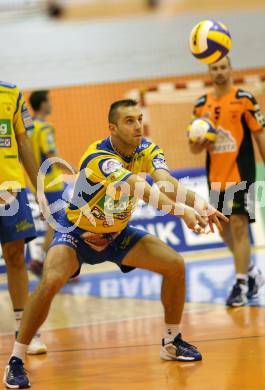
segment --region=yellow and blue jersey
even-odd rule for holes
[[[57,152],[56,146],[55,131],[53,127],[48,123],[40,118],[33,117],[33,123],[34,127],[29,133],[32,143],[35,158],[39,167],[41,166],[44,161],[48,158],[50,154],[56,154]],[[49,168],[47,172],[44,177],[44,188],[45,192],[49,192],[60,191],[64,189],[64,185],[61,177],[62,171],[56,164],[52,164]]]
[[[0,81],[0,164],[1,168],[0,175],[0,190],[16,190],[25,188],[25,184],[24,171],[19,159],[16,136],[32,130],[33,126],[31,117],[27,109],[24,98],[18,87],[13,84]]]
[[[127,158],[120,155],[113,148],[109,138],[95,142],[89,146],[87,150],[82,157],[79,166],[80,171],[75,183],[74,192],[70,204],[66,210],[66,214],[69,221],[75,224],[81,229],[95,233],[108,233],[118,232],[122,230],[126,227],[135,207],[137,199],[132,196],[121,195],[117,188],[114,199],[106,192],[109,184],[117,185],[122,183],[131,175],[145,173],[152,175],[156,169],[164,169],[168,170],[165,160],[163,152],[160,147],[143,137],[141,144],[137,147],[133,156]],[[111,223],[107,217],[111,215]]]

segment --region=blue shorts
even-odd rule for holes
[[[53,240],[50,246],[51,247],[58,245],[64,245],[73,248],[76,252],[80,267],[84,263],[93,265],[109,261],[118,265],[122,272],[126,273],[131,271],[135,268],[133,267],[122,265],[122,261],[127,254],[140,239],[149,233],[140,229],[128,225],[105,249],[100,252],[93,249],[79,236],[86,232],[81,229],[77,228],[70,233],[65,233],[55,232]],[[65,213],[63,211],[58,222],[63,226],[68,227],[72,225],[67,218]],[[72,276],[77,276],[81,270],[79,269],[77,273]]]
[[[33,239],[37,236],[31,210],[29,206],[29,201],[27,197],[27,191],[23,188],[17,195],[16,199],[8,205],[1,207],[0,220],[0,242],[3,243],[10,242],[18,240],[23,239],[27,242],[31,241]],[[14,214],[12,211],[13,208],[18,210]]]
[[[59,218],[61,210],[66,208],[66,203],[62,198],[64,190],[59,190],[61,191],[49,191],[51,192],[45,191],[45,196],[50,206],[50,210],[53,217],[56,221]],[[56,206],[58,207],[59,211],[55,211],[54,209],[54,205],[56,210]]]
[[[52,192],[45,191],[45,196],[48,202],[48,204],[51,204],[58,200],[61,200],[62,198],[63,190],[59,190],[61,191],[50,191]]]

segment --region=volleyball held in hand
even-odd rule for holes
[[[188,127],[188,136],[189,140],[193,142],[197,142],[200,139],[204,139],[211,142],[215,142],[217,135],[217,131],[214,126],[212,122],[210,120],[203,118],[198,118],[200,119],[195,119]]]
[[[228,54],[232,44],[232,39],[230,33],[228,29],[223,23],[212,20],[204,20],[197,24],[192,30],[190,34],[190,38],[189,42],[191,51],[194,57],[200,61],[207,64],[211,64],[219,60]]]

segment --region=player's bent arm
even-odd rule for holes
[[[185,206],[181,204],[176,204],[176,201],[172,200],[156,186],[152,186],[144,179],[140,175],[132,174],[126,179],[126,183],[129,185],[130,191],[130,195],[143,200],[147,203],[152,205],[152,206],[161,210],[166,211],[171,214],[181,216],[184,214]]]
[[[187,206],[177,202],[171,200],[167,195],[160,191],[158,186],[154,184],[152,187],[140,176],[134,174],[129,176],[126,180],[126,182],[129,186],[129,194],[143,200],[154,207],[171,214],[176,215],[183,219],[188,228],[192,229],[198,233],[204,233],[207,225],[207,219],[203,218],[191,208]],[[128,194],[126,190],[122,192],[124,192]]]
[[[260,129],[262,130],[253,133],[253,135],[258,146],[258,148],[262,157],[264,164],[265,162],[265,128]]]
[[[167,171],[162,169],[158,169],[154,171],[152,176],[153,180],[160,185],[160,190],[168,196],[172,201],[176,202],[176,201],[184,204],[195,209],[198,212],[200,212],[208,207],[208,202],[202,198],[196,193],[188,189],[184,186]]]
[[[183,219],[188,228],[192,229],[198,233],[204,233],[207,225],[207,220],[203,218],[196,213],[193,209],[182,204],[171,200],[167,195],[160,191],[158,186],[154,184],[152,187],[140,176],[136,175],[132,175],[127,178],[126,182],[129,184],[130,191],[130,195],[133,195],[138,198],[143,199],[147,203],[152,205],[152,206],[170,214],[175,215]]]
[[[34,155],[34,153],[31,142],[29,138],[26,133],[21,133],[23,134],[17,134],[16,137],[18,148],[19,158],[20,158],[25,169],[35,189],[37,189],[37,182],[38,168]]]
[[[159,186],[162,190],[160,191],[166,191],[167,195],[172,201],[184,203],[187,206],[191,207],[201,216],[209,222],[210,230],[214,233],[213,223],[217,226],[219,230],[222,230],[221,223],[220,225],[219,219],[223,220],[224,222],[228,222],[228,218],[218,211],[205,200],[196,193],[188,189],[184,186],[177,180],[166,170],[158,169],[152,175],[154,180]]]

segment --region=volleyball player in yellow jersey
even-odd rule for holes
[[[23,96],[16,85],[8,83],[0,82],[0,197],[0,240],[4,258],[7,268],[8,286],[16,321],[16,335],[18,331],[23,311],[28,295],[28,277],[24,257],[24,244],[30,241],[36,237],[36,233],[30,208],[29,207],[25,187],[24,172],[22,167],[22,163],[34,186],[36,187],[38,169],[33,156],[31,144],[26,134],[26,130],[32,129],[32,120],[27,110]],[[46,347],[41,341],[39,335],[36,335],[28,350],[29,353],[36,354],[46,352]]]
[[[49,95],[49,91],[45,90],[40,90],[38,91],[34,91],[30,96],[29,101],[34,113],[33,122],[34,127],[29,133],[32,143],[35,158],[39,167],[40,167],[47,158],[54,157],[58,157],[58,153],[56,145],[56,140],[55,131],[52,125],[47,120],[47,116],[51,115],[52,107]],[[44,191],[49,204],[51,204],[62,199],[62,197],[64,186],[62,175],[62,169],[66,169],[65,165],[61,166],[58,162],[50,165],[48,172],[44,175]],[[29,267],[32,272],[37,276],[41,276],[43,267],[43,261],[52,239],[53,234],[53,230],[48,223],[44,242],[42,247],[43,251],[42,258],[31,260]]]
[[[112,104],[109,114],[110,137],[92,144],[81,159],[79,174],[75,184],[74,193],[68,208],[62,214],[52,243],[44,263],[43,275],[40,283],[31,296],[24,314],[18,338],[5,371],[4,382],[8,388],[14,387],[25,388],[30,385],[23,363],[27,346],[36,330],[46,318],[53,297],[67,281],[71,277],[79,272],[82,263],[94,264],[109,261],[116,263],[123,272],[128,272],[137,267],[160,273],[163,277],[161,296],[165,312],[165,332],[161,348],[161,358],[166,360],[193,361],[201,360],[201,355],[197,348],[184,341],[180,333],[180,325],[185,297],[185,275],[183,259],[178,253],[157,238],[128,224],[136,202],[136,198],[140,198],[160,209],[168,208],[168,212],[181,217],[189,228],[202,233],[207,224],[212,228],[214,223],[220,226],[219,219],[228,220],[203,200],[195,204],[195,193],[182,187],[179,182],[170,175],[162,150],[156,145],[143,137],[142,114],[137,103],[132,100],[122,100]],[[151,187],[140,173],[149,173],[158,185]],[[201,217],[198,213],[206,211],[207,217]],[[176,203],[177,194],[183,203]]]

